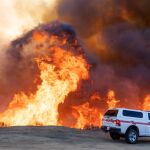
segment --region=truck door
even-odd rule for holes
[[[146,127],[146,135],[149,136],[150,136],[150,113],[148,113],[148,119]]]

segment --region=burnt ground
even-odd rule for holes
[[[88,150],[128,150],[126,149],[133,150],[149,150],[150,142],[150,138],[144,138],[140,139],[139,143],[135,145],[132,145],[126,144],[124,140],[122,139],[119,141],[112,141],[108,135],[104,133],[100,130],[81,130],[71,129],[63,127],[10,127],[8,128],[0,128],[0,150],[31,150],[29,149],[36,150]]]

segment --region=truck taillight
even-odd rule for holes
[[[116,126],[121,126],[121,121],[119,120],[115,120],[114,122]]]

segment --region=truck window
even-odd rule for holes
[[[148,113],[148,117],[150,121],[150,113]]]
[[[108,110],[105,114],[105,116],[116,117],[118,113],[118,110]]]
[[[127,110],[123,110],[123,116],[131,117],[142,118],[143,118],[143,113],[141,112],[133,111]]]

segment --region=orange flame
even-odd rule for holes
[[[91,101],[101,101],[101,98],[99,94],[98,93],[94,93],[90,98]]]
[[[36,93],[25,94],[25,92],[21,92],[15,95],[13,99],[6,110],[0,114],[0,121],[2,125],[10,126],[35,125],[60,125],[58,118],[58,108],[59,104],[64,102],[66,96],[72,91],[76,90],[79,82],[83,79],[88,79],[88,65],[83,56],[81,55],[76,55],[70,50],[66,50],[57,46],[53,46],[47,50],[51,54],[44,54],[35,58],[35,62],[37,63],[40,73],[41,84],[38,87]],[[59,41],[53,40],[57,37],[49,36],[45,33],[35,32],[33,35],[33,41],[36,40],[36,42],[45,42],[53,43]],[[58,43],[63,45],[65,40],[65,39]]]
[[[143,106],[143,110],[145,110],[149,111],[150,109],[150,95],[147,95],[144,100]]]
[[[113,90],[109,90],[107,97],[108,101],[107,99],[108,108],[115,108],[117,105],[118,102],[119,104],[119,100],[116,100],[115,96],[115,92]]]
[[[84,103],[84,104],[79,106],[75,106],[73,107],[75,111],[73,114],[77,120],[76,125],[75,123],[75,128],[83,129],[85,128],[100,127],[101,123],[101,121],[100,121],[102,117],[102,116],[99,109],[97,108],[91,107],[89,103],[87,102],[88,103]]]
[[[78,52],[73,52],[72,46],[76,46],[78,40],[74,40],[73,45],[69,46],[66,49],[62,47],[67,43],[67,35],[60,37],[54,35],[50,35],[42,31],[35,31],[32,36],[31,42],[27,47],[32,45],[35,53],[33,60],[37,65],[39,70],[39,74],[38,79],[40,78],[40,83],[37,87],[37,91],[26,94],[26,92],[22,91],[16,94],[15,95],[5,111],[0,114],[0,126],[18,126],[35,125],[33,126],[42,125],[64,125],[59,118],[59,112],[58,108],[61,103],[64,103],[65,99],[69,93],[76,90],[80,81],[88,79],[89,73],[89,66],[81,53],[77,54]],[[76,121],[72,127],[83,129],[85,128],[100,127],[103,112],[107,109],[118,107],[121,101],[116,99],[115,91],[109,90],[107,94],[107,98],[104,98],[106,106],[101,106],[104,102],[98,93],[94,93],[88,100],[88,101],[78,106],[72,106],[72,115]],[[150,110],[150,95],[147,95],[142,106],[144,110]],[[38,47],[37,45],[34,47],[35,43],[38,43]],[[102,107],[106,108],[101,109]]]
[[[90,102],[87,102],[81,105],[77,106],[75,106],[73,107],[75,111],[73,114],[77,121],[75,125],[75,128],[80,128],[80,129],[96,127],[100,127],[102,123],[102,119],[103,115],[102,110],[101,112],[100,108],[90,105],[94,103],[92,102],[100,102],[101,100],[101,99],[98,93],[94,93],[90,98]],[[120,101],[115,98],[115,92],[113,90],[109,90],[107,96],[107,101],[108,109],[113,108],[115,108]]]

